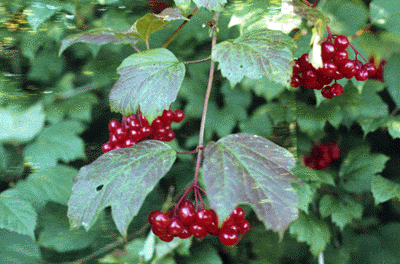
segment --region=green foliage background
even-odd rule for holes
[[[171,185],[179,193],[192,181],[195,161],[193,156],[180,155],[172,168],[145,200],[138,214],[128,227],[128,243],[122,241],[108,207],[102,212],[94,226],[87,232],[83,229],[71,230],[66,210],[75,177],[81,167],[94,161],[102,154],[101,145],[108,140],[107,122],[113,118],[121,119],[121,115],[110,111],[109,94],[118,77],[117,69],[124,59],[135,52],[130,45],[77,43],[66,48],[59,57],[63,38],[93,29],[106,28],[122,31],[150,12],[144,0],[63,1],[59,0],[4,0],[0,5],[0,263],[86,263],[318,263],[317,257],[322,251],[326,263],[400,263],[400,117],[399,113],[400,101],[400,21],[399,17],[400,3],[396,0],[355,0],[323,1],[322,12],[308,11],[308,19],[316,25],[323,24],[329,17],[331,32],[356,37],[350,41],[364,56],[388,61],[384,67],[384,82],[369,80],[363,83],[352,80],[342,80],[345,90],[344,94],[331,100],[324,100],[318,92],[287,87],[280,81],[279,85],[266,77],[256,80],[245,77],[232,88],[222,71],[216,71],[215,82],[208,108],[205,136],[205,143],[236,132],[252,133],[269,139],[292,152],[299,160],[293,171],[303,184],[293,184],[299,198],[299,218],[292,223],[280,241],[277,233],[265,229],[250,207],[244,206],[252,227],[236,247],[224,248],[214,236],[200,240],[176,240],[169,244],[157,240],[143,227],[151,210],[160,209],[166,200]],[[297,15],[275,16],[282,1],[232,0],[225,6],[228,12],[222,12],[219,21],[218,43],[267,27],[284,30],[297,42],[295,58],[308,51],[313,27]],[[184,80],[172,108],[185,110],[185,121],[173,127],[178,137],[168,145],[177,150],[191,150],[197,145],[202,109],[208,78],[209,62],[187,65]],[[209,28],[201,26],[212,18],[212,13],[203,7],[190,21],[168,47],[179,61],[194,61],[210,56]],[[309,152],[313,142],[336,141],[340,147],[342,159],[324,171],[314,171],[301,165],[301,157]],[[149,39],[151,48],[160,48],[183,20],[170,22],[171,27],[152,33]],[[214,9],[218,11],[225,1],[217,0]],[[207,7],[207,1],[195,0],[196,5]],[[188,11],[187,1],[175,1]],[[116,246],[107,250],[100,250],[113,242]],[[143,42],[137,45],[142,51],[146,48]]]

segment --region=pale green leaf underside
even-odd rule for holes
[[[377,175],[375,175],[372,180],[371,183],[371,187],[372,193],[375,199],[375,203],[377,206],[377,204],[385,202],[389,200],[389,199],[396,198],[400,199],[400,185],[382,177],[383,176]]]
[[[216,45],[212,52],[212,60],[219,62],[219,67],[224,77],[228,78],[232,86],[239,82],[246,76],[252,79],[260,79],[264,76],[275,82],[286,86],[291,76],[291,64],[293,51],[296,45],[295,41],[285,34],[281,32],[267,29],[262,29],[248,32],[234,40],[224,41]]]
[[[234,134],[225,137],[216,142],[209,142],[205,148],[203,168],[203,178],[207,191],[211,207],[215,209],[221,220],[225,219],[231,212],[237,204],[246,203],[252,206],[260,220],[264,222],[265,226],[281,233],[286,229],[290,222],[297,218],[298,208],[298,198],[290,183],[297,180],[290,170],[294,166],[295,160],[290,152],[261,137],[250,134]]]
[[[120,233],[125,236],[130,222],[137,214],[143,202],[148,194],[158,182],[168,171],[174,162],[176,157],[176,152],[163,142],[159,141],[148,140],[140,143],[129,148],[117,149],[104,154],[92,163],[81,168],[75,179],[76,182],[72,189],[72,194],[68,204],[68,215],[72,228],[76,228],[82,225],[87,230],[94,224],[100,212],[107,206],[111,206],[113,218]]]
[[[111,109],[126,116],[136,113],[140,104],[140,110],[147,118],[150,121],[154,119],[175,100],[185,74],[185,67],[183,63],[179,62],[172,52],[166,49],[161,48],[141,52],[130,56],[124,60],[118,69],[118,73],[121,75],[111,91],[110,96],[109,94]]]
[[[199,7],[204,7],[210,10],[219,12],[224,10],[223,9],[224,6],[227,2],[227,0],[193,0],[194,3]]]

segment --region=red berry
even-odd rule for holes
[[[331,99],[334,97],[333,92],[332,94],[331,86],[327,86],[325,87],[321,90],[321,94],[324,98]]]
[[[130,120],[128,123],[129,129],[136,130],[140,130],[141,126],[142,127],[139,119],[132,119],[134,120]]]
[[[120,142],[124,140],[128,137],[128,133],[126,128],[122,127],[118,128],[117,128],[115,132],[115,135],[119,143]]]
[[[173,112],[173,114],[172,121],[176,123],[178,123],[182,122],[185,116],[184,111],[179,109],[178,109]]]
[[[129,138],[133,140],[138,141],[143,138],[143,137],[140,130],[130,130],[128,134]]]
[[[161,119],[165,126],[166,125],[171,124],[173,116],[174,115],[172,111],[170,110],[163,110],[163,115],[162,113]]]
[[[139,121],[140,119],[141,126],[149,126],[148,119],[147,121],[146,117],[144,117],[142,113],[139,113],[138,116]]]
[[[362,68],[366,69],[368,72],[368,76],[374,76],[376,72],[377,69],[376,68],[374,64],[369,62],[367,63],[365,63]]]
[[[186,239],[191,237],[192,233],[190,231],[188,227],[184,226],[180,234],[178,234],[178,237],[182,239]]]
[[[159,236],[160,240],[164,241],[165,242],[171,242],[173,240],[174,236],[174,235],[167,233],[164,234]]]
[[[315,89],[322,89],[324,85],[326,85],[330,84],[333,80],[333,79],[334,78],[330,77],[320,74],[318,74],[318,82],[320,85]]]
[[[238,232],[242,234],[245,234],[250,228],[250,223],[246,220],[245,219],[241,221],[238,225],[239,227]]]
[[[245,218],[245,214],[244,210],[240,207],[235,207],[232,213],[231,214],[232,217],[234,218],[235,222],[243,220]]]
[[[193,223],[190,227],[190,231],[195,237],[200,239],[205,237],[208,233],[207,228],[206,228],[202,225],[197,223]]]
[[[329,163],[323,159],[319,159],[318,161],[317,159],[317,164],[315,165],[317,165],[316,169],[319,170],[323,170],[327,167]]]
[[[340,158],[340,150],[338,146],[338,145],[333,142],[328,143],[327,145],[329,149],[329,155],[331,156],[332,160],[336,160]]]
[[[323,61],[327,61],[331,59],[333,59],[335,52],[335,48],[334,44],[328,41],[326,41],[321,44],[321,54]]]
[[[138,143],[137,142],[137,141],[133,139],[126,139],[124,142],[124,148],[130,147]]]
[[[167,229],[163,229],[163,230],[156,228],[158,227],[153,226],[151,227],[153,234],[154,232],[154,235],[158,236],[158,237],[163,235],[167,233],[168,231]]]
[[[152,130],[150,126],[148,125],[144,126],[143,126],[140,131],[142,136],[142,138],[145,137],[151,136],[150,135],[152,132]]]
[[[294,87],[295,88],[300,86],[301,84],[301,77],[298,75],[294,75],[291,77],[291,81],[290,83],[291,87]]]
[[[105,153],[106,153],[112,150],[113,149],[113,145],[112,143],[108,141],[109,142],[104,143],[102,146],[102,152]]]
[[[171,6],[168,2],[161,0],[147,0],[146,6],[154,13],[157,14],[161,13],[164,9],[171,7]]]
[[[192,202],[193,201],[187,200],[182,200],[180,204],[180,207],[187,206],[193,207],[194,209],[194,206]]]
[[[350,79],[354,77],[356,73],[356,70],[354,61],[352,60],[347,59],[344,63],[339,66],[339,70],[343,75],[345,78]]]
[[[162,128],[164,126],[162,121],[160,117],[157,117],[157,118],[153,120],[151,127],[154,130],[160,128]]]
[[[324,75],[330,77],[334,78],[333,77],[338,69],[337,68],[336,64],[332,61],[325,61],[323,64],[323,68],[319,69],[319,72]]]
[[[344,77],[342,73],[340,71],[336,71],[336,72],[333,77],[334,80],[339,80],[343,78]]]
[[[230,246],[236,244],[238,240],[238,234],[235,232],[231,230],[223,229],[221,229],[219,233],[219,238],[222,244],[227,245],[225,246]]]
[[[298,60],[301,68],[302,68],[303,72],[306,70],[310,70],[314,68],[313,67],[309,61],[309,54],[307,53],[303,54]]]
[[[295,63],[292,69],[293,75],[297,75],[301,73],[303,71],[298,60],[293,61],[295,62]]]
[[[348,52],[344,50],[339,50],[338,52],[337,50],[333,59],[336,64],[336,65],[340,67],[340,65],[346,62],[347,62],[348,58]]]
[[[174,131],[170,130],[167,130],[165,137],[165,141],[167,141],[167,142],[171,141],[175,138],[175,134]]]
[[[159,214],[157,213],[161,211],[155,210],[154,210],[150,212],[148,216],[148,221],[150,225],[153,225],[154,218],[156,214]]]
[[[184,227],[183,223],[179,220],[177,219],[173,219],[172,221],[171,219],[170,226],[168,228],[168,232],[175,236],[178,236],[182,231]]]
[[[333,95],[334,96],[338,96],[342,94],[343,94],[343,89],[342,85],[338,84],[339,83],[335,83],[333,84],[332,84],[331,88],[331,92]]]
[[[115,119],[111,119],[108,125],[108,127],[110,132],[113,133],[117,130],[116,129],[121,127],[121,125],[119,121]]]
[[[116,135],[112,133],[111,133],[109,138],[109,142],[115,146],[119,141]]]
[[[360,70],[363,66],[363,63],[362,62],[358,60],[354,60],[354,61],[356,72]]]
[[[124,148],[123,145],[119,144],[116,144],[114,147],[114,149],[119,149]]]
[[[334,45],[336,49],[336,50],[343,51],[349,46],[349,42],[347,37],[343,35],[340,35],[336,37],[334,41]]]
[[[158,211],[157,213],[154,213],[153,220],[153,226],[158,229],[161,230],[167,230],[170,224],[170,220],[171,221],[167,214],[166,214],[162,212]]]
[[[180,218],[183,224],[188,225],[192,223],[196,220],[196,212],[193,206],[181,206],[178,211],[179,218]]]
[[[214,215],[211,211],[211,210],[206,209],[202,209],[197,212],[196,220],[196,224],[197,223],[206,227],[210,226],[214,220]]]
[[[218,222],[212,222],[211,225],[210,224],[207,228],[208,233],[211,235],[217,235],[219,231]]]
[[[361,81],[366,81],[368,78],[368,73],[367,69],[363,68],[361,68],[355,75],[356,80]]]

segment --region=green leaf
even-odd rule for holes
[[[23,111],[10,107],[7,109],[0,109],[0,141],[3,141],[16,144],[30,140],[40,131],[44,124],[45,119],[45,115],[43,111],[43,103],[39,103]]]
[[[163,142],[158,141],[148,140],[128,148],[113,150],[100,156],[97,160],[88,165],[81,168],[75,179],[75,183],[72,190],[72,195],[68,203],[68,215],[72,228],[76,228],[82,225],[87,230],[94,224],[99,214],[106,206],[112,206],[112,215],[118,229],[123,236],[126,237],[128,225],[141,208],[143,202],[148,194],[162,177],[168,172],[175,160],[176,156],[176,152]]]
[[[149,36],[153,33],[163,29],[163,27],[169,23],[169,21],[165,20],[161,17],[154,14],[147,14],[141,18],[137,20],[133,26],[141,39],[147,42],[149,38]]]
[[[324,195],[320,201],[319,208],[319,212],[323,218],[331,216],[332,222],[336,224],[343,231],[344,225],[351,223],[355,219],[361,219],[362,216],[363,206],[357,201],[354,198],[346,196],[335,197],[331,195]]]
[[[388,86],[388,91],[392,98],[395,103],[396,103],[397,107],[400,107],[400,77],[398,73],[398,70],[400,66],[400,54],[395,54],[388,60],[384,67],[384,78],[385,82]]]
[[[259,218],[266,227],[279,232],[281,236],[287,227],[297,216],[298,211],[297,206],[298,201],[297,196],[290,183],[297,180],[289,169],[294,166],[295,160],[290,152],[266,139],[255,135],[245,133],[229,135],[215,142],[209,142],[205,148],[202,174],[211,206],[218,214],[220,221],[224,220],[232,211],[237,204],[245,203],[251,205]]]
[[[396,117],[393,118],[393,119],[389,121],[388,128],[389,133],[394,139],[396,138],[400,138],[400,117],[398,116]]]
[[[237,25],[241,28],[242,32],[244,32],[255,29],[266,28],[273,30],[279,30],[288,33],[296,27],[299,27],[301,23],[301,18],[294,14],[292,6],[289,1],[258,0],[257,0],[251,1],[242,1],[230,2],[233,4],[227,7],[227,9],[232,15],[230,20],[229,27]]]
[[[73,14],[75,14],[75,9],[72,4],[64,3],[54,0],[40,0],[36,1],[25,9],[23,14],[27,15],[27,20],[29,24],[33,29],[35,31],[37,31],[41,24],[58,12],[64,9]]]
[[[134,28],[135,27],[130,27],[126,29],[121,31],[115,29],[109,28],[102,28],[94,29],[84,32],[77,34],[71,35],[63,39],[59,52],[60,56],[64,50],[70,46],[75,43],[82,42],[100,45],[111,43],[114,44],[129,44],[131,43],[136,44],[139,38],[138,34]]]
[[[75,250],[83,249],[90,246],[94,241],[99,233],[98,234],[99,229],[93,229],[87,232],[82,228],[78,230],[70,230],[67,214],[67,207],[52,203],[48,203],[39,216],[39,222],[41,226],[40,233],[37,241],[41,247],[45,247],[49,249],[53,249],[59,252],[65,252]]]
[[[390,158],[382,154],[371,154],[369,148],[365,146],[361,146],[350,151],[343,160],[339,172],[339,176],[344,179],[343,187],[348,191],[358,193],[366,192],[371,190],[371,181],[374,176],[379,173],[385,168],[385,164]]]
[[[192,251],[189,257],[185,258],[185,263],[196,264],[223,264],[223,263],[215,247],[211,246],[211,244],[209,243],[202,243],[197,246],[193,247],[191,251]]]
[[[308,214],[308,209],[309,205],[313,200],[314,196],[316,193],[318,188],[318,184],[310,184],[304,183],[301,185],[296,183],[292,183],[292,186],[296,191],[298,198],[299,202],[298,203],[298,208]]]
[[[372,178],[371,183],[371,190],[375,200],[375,205],[385,202],[393,198],[397,198],[400,199],[400,185],[389,180],[379,175],[376,175]]]
[[[39,209],[41,209],[49,200],[61,204],[66,205],[71,195],[71,191],[73,184],[72,180],[78,172],[77,170],[71,167],[63,165],[58,165],[58,166],[47,168],[33,173],[25,180],[19,181],[14,191],[18,192],[18,197],[19,197],[29,202]]]
[[[288,2],[289,4],[293,5],[293,12],[297,15],[301,17],[305,18],[310,22],[315,25],[316,33],[322,38],[323,35],[325,31],[326,26],[328,25],[330,21],[329,18],[324,15],[319,9],[310,7],[300,0],[292,0]]]
[[[335,186],[334,176],[328,172],[327,171],[317,170],[312,169],[308,167],[304,166],[297,165],[296,167],[292,169],[292,170],[296,177],[300,179],[304,182],[304,181],[308,181],[315,182],[321,184],[323,183]]]
[[[185,20],[189,21],[189,19],[183,15],[182,10],[179,8],[167,8],[162,11],[162,12],[158,14],[154,14],[155,17],[157,17],[161,18],[166,21]]]
[[[24,150],[24,156],[27,162],[35,169],[41,169],[54,166],[56,165],[59,159],[67,163],[73,160],[81,158],[85,158],[84,141],[76,135],[83,132],[85,128],[80,122],[74,121],[65,121],[47,127],[40,133],[36,141],[27,146]]]
[[[118,73],[121,75],[109,94],[111,109],[126,116],[136,113],[140,104],[140,110],[150,122],[159,115],[176,99],[177,94],[185,75],[185,67],[169,50],[160,48],[160,49],[147,50],[130,56],[124,60],[118,69]]]
[[[41,253],[38,244],[33,241],[30,237],[26,235],[22,235],[15,232],[10,231],[6,229],[0,229],[0,237],[3,239],[0,239],[0,263],[5,264],[14,264],[16,263],[21,264],[25,264],[40,263],[41,259]]]
[[[211,11],[213,11],[220,12],[224,10],[224,6],[227,2],[227,0],[193,0],[194,3],[199,7],[204,7]]]
[[[325,249],[331,238],[331,233],[328,224],[312,215],[308,215],[300,211],[299,218],[292,223],[289,228],[289,232],[297,237],[297,240],[301,242],[306,242],[310,247],[311,253],[316,256]]]
[[[287,35],[279,31],[264,29],[260,29],[247,32],[236,39],[227,40],[217,44],[212,52],[212,60],[219,62],[219,67],[223,76],[227,78],[233,86],[242,80],[244,76],[254,79],[260,79],[265,75],[271,80],[283,85],[287,85],[291,76],[292,65],[291,67],[292,55],[296,45],[294,40]]]
[[[24,161],[22,156],[20,150],[19,146],[15,146],[7,144],[2,145],[0,142],[0,176],[3,181],[8,181],[19,180],[24,171]]]
[[[99,258],[99,263],[141,263],[142,258],[139,254],[140,249],[143,248],[144,244],[145,244],[145,240],[141,238],[137,239],[135,239],[130,242],[126,244],[123,250],[116,250],[100,259]]]
[[[380,26],[386,29],[395,33],[400,34],[400,6],[399,1],[395,0],[373,0],[370,4],[370,10],[371,22],[376,25]]]
[[[5,191],[0,194],[0,211],[2,212],[0,215],[0,228],[4,228],[8,230],[16,232],[23,235],[29,235],[33,240],[35,239],[34,232],[35,226],[36,228],[37,215],[34,209],[30,203],[17,197],[16,196],[12,189]]]
[[[242,85],[245,87],[254,91],[256,95],[264,97],[266,100],[270,101],[275,98],[287,88],[283,85],[272,81],[265,76],[264,76],[259,80],[246,79],[242,81]]]

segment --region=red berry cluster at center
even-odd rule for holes
[[[347,37],[343,35],[333,35],[321,44],[321,53],[323,64],[323,68],[315,69],[310,62],[308,53],[303,54],[298,60],[295,60],[295,64],[293,67],[293,74],[290,83],[292,87],[298,87],[301,85],[308,89],[315,89],[320,90],[323,97],[330,99],[343,93],[343,87],[335,81],[345,78],[350,79],[354,77],[359,81],[366,81],[369,76],[374,76],[376,69],[373,63],[369,62],[364,64],[356,58],[353,60],[349,59],[348,53],[345,49],[350,45]],[[333,80],[334,82],[330,87],[329,85]]]
[[[178,208],[174,208],[168,215],[162,212],[155,210],[150,213],[148,217],[148,220],[152,228],[153,233],[163,241],[168,242],[172,241],[174,237],[178,237],[182,239],[190,238],[192,235],[199,239],[204,238],[208,234],[218,236],[221,242],[225,245],[233,245],[237,243],[238,239],[238,233],[244,234],[250,229],[250,223],[245,218],[245,214],[243,209],[239,207],[236,207],[229,217],[224,222],[220,228],[218,225],[218,217],[214,210],[201,209],[196,212],[196,210],[192,202],[188,200],[183,200]]]
[[[118,120],[114,119],[110,120],[108,126],[110,134],[109,141],[102,145],[102,149],[103,153],[109,152],[110,150],[130,147],[145,139],[150,139],[164,141],[171,141],[175,138],[175,134],[171,127],[171,122],[179,123],[183,120],[185,115],[183,111],[179,109],[174,111],[170,110],[164,110],[162,115],[153,120],[151,127],[145,116],[144,117],[141,113],[137,115],[131,115],[123,120],[122,125]]]
[[[303,156],[303,161],[304,165],[316,170],[324,170],[328,165],[334,161],[338,160],[340,157],[340,151],[339,147],[336,143],[332,142],[329,142],[329,143],[322,145],[318,143],[315,143],[312,148],[311,152],[309,156]]]

